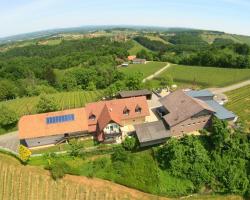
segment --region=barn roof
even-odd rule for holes
[[[135,128],[138,139],[140,143],[141,143],[158,140],[168,138],[166,137],[170,137],[170,131],[166,129],[166,128],[163,121],[155,121],[157,122],[153,122],[141,124],[135,125]]]
[[[146,89],[142,90],[138,90],[130,91],[125,91],[119,92],[119,96],[123,98],[133,97],[142,96],[152,95],[152,92]]]
[[[199,99],[193,98],[187,95],[184,91],[180,90],[177,91],[172,93],[160,99],[160,101],[164,107],[168,110],[169,113],[163,117],[165,121],[170,125],[168,126],[173,126],[205,110],[206,111],[212,114],[214,111],[211,107]]]

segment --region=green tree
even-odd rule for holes
[[[132,75],[128,75],[125,81],[126,83],[126,87],[130,90],[137,90],[142,88],[142,74],[140,73],[136,73]]]
[[[9,80],[0,80],[0,101],[5,100],[12,99],[16,97],[17,95],[17,88],[14,82],[13,82]]]
[[[128,135],[122,143],[122,145],[125,149],[130,151],[134,149],[136,145],[136,141],[135,137],[130,137]]]
[[[3,129],[8,129],[14,127],[16,124],[18,120],[18,116],[14,110],[10,109],[10,108],[5,106],[1,106],[0,109],[1,110],[0,115],[0,127],[5,128]]]
[[[40,98],[36,107],[38,113],[42,113],[51,112],[59,110],[59,106],[58,105],[54,99],[53,97],[50,97],[44,94],[42,94],[41,93]]]
[[[53,69],[50,67],[46,67],[44,71],[44,79],[47,80],[50,85],[55,85],[56,81],[56,76]]]

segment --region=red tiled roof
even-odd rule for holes
[[[149,111],[146,99],[146,97],[136,97],[124,99],[118,99],[114,100],[91,103],[87,104],[85,108],[72,109],[68,110],[39,114],[23,116],[19,121],[18,127],[19,129],[19,139],[32,138],[43,137],[47,136],[58,135],[66,133],[87,132],[95,132],[98,123],[99,128],[103,129],[111,120],[119,124],[121,120],[127,119],[131,119],[139,117],[147,116],[149,115]],[[74,117],[74,120],[60,123],[48,124],[46,122],[47,117],[52,117],[57,116],[68,115],[73,113]],[[123,111],[126,106],[130,111],[129,115],[124,115]],[[134,109],[138,106],[142,107],[140,113],[136,113]],[[94,115],[95,119],[93,120],[89,119],[89,115]]]
[[[112,120],[118,123],[122,120],[129,119],[133,119],[139,117],[144,117],[150,115],[149,112],[147,101],[145,96],[140,96],[142,97],[135,97],[123,99],[118,99],[107,101],[103,101],[92,103],[87,104],[85,108],[86,108],[86,113],[88,118],[92,113],[96,117],[94,121],[90,119],[88,121],[89,126],[99,124],[99,120],[107,121],[111,119]],[[129,115],[125,115],[123,114],[124,108],[126,108],[130,110]],[[141,108],[141,112],[139,113],[135,112],[135,108],[138,106],[142,107]],[[104,108],[105,106],[107,111],[102,111],[105,110]],[[105,122],[101,122],[101,124],[104,123]],[[108,113],[107,110],[108,110],[110,111]]]
[[[30,138],[34,138],[47,136],[58,135],[66,133],[68,133],[83,132],[88,131],[88,123],[85,111],[85,108],[79,108],[77,109],[73,109],[61,111],[47,113],[23,116],[19,121],[18,127],[19,129],[19,138],[21,139]],[[74,116],[74,120],[60,123],[48,124],[46,122],[47,117],[59,116],[66,115],[70,115],[68,114],[73,114]]]

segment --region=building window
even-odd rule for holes
[[[89,116],[89,120],[90,120],[94,121],[96,118],[96,117],[92,112]]]
[[[130,111],[126,106],[123,111],[124,116],[125,115],[129,115]]]
[[[189,127],[191,124],[188,124]]]
[[[136,114],[137,113],[141,113],[142,109],[138,104],[135,109]]]

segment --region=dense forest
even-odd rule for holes
[[[86,89],[91,90],[96,89],[104,89],[113,84],[126,78],[124,75],[116,70],[116,66],[128,57],[128,49],[131,48],[131,43],[112,41],[110,38],[103,37],[99,38],[67,41],[63,41],[58,45],[48,46],[50,45],[33,45],[22,47],[13,48],[8,51],[0,53],[0,100],[5,100],[12,99],[16,97],[38,95],[43,92],[48,93],[52,93],[57,91],[68,90]]]
[[[149,38],[140,36],[135,38],[135,40],[153,52],[147,52],[147,54],[150,53],[154,60],[169,61],[178,64],[194,65],[205,66],[210,66],[230,68],[250,68],[250,48],[247,44],[241,43],[236,43],[230,39],[216,38],[211,45],[203,40],[199,34],[199,32],[186,32],[182,33],[177,33],[173,36],[160,35],[159,37],[163,39],[170,44],[166,44],[160,41],[150,40]]]

